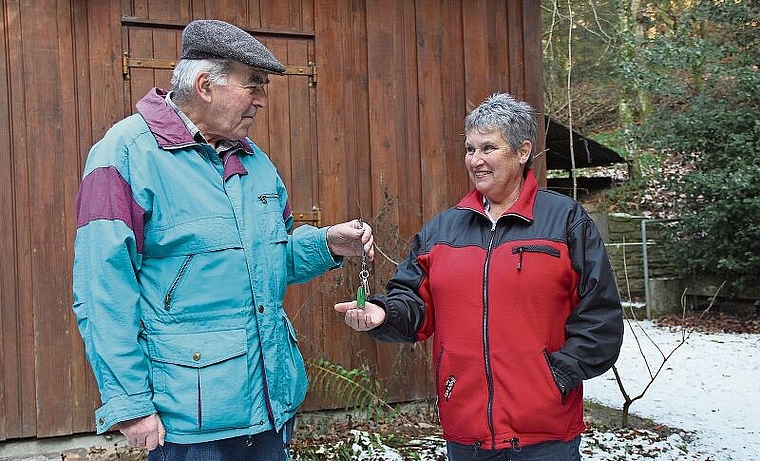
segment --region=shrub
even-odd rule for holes
[[[757,19],[760,15],[760,5],[756,2],[700,2],[680,18],[676,28],[644,43],[636,76],[640,85],[652,96],[653,112],[642,124],[638,133],[640,145],[649,145],[697,157],[697,167],[672,186],[687,197],[680,212],[681,224],[676,231],[678,260],[685,274],[705,274],[722,276],[739,288],[760,284],[760,151],[760,36]]]

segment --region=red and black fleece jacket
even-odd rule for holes
[[[433,351],[439,412],[445,438],[459,443],[497,448],[537,443],[549,440],[569,440],[583,432],[582,381],[603,374],[617,360],[623,337],[622,309],[618,290],[601,235],[591,218],[577,202],[561,194],[539,189],[533,173],[529,171],[517,202],[493,223],[484,210],[483,196],[474,189],[456,205],[434,217],[413,237],[410,252],[386,286],[386,293],[370,296],[370,301],[383,307],[387,315],[384,324],[369,333],[376,340],[394,342],[416,342],[434,336]]]

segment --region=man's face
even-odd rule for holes
[[[237,140],[245,137],[259,109],[266,107],[268,99],[265,86],[269,82],[267,73],[238,62],[234,62],[231,67],[226,85],[209,85],[209,91],[210,99],[207,119],[202,122],[205,127],[203,133],[209,143],[213,144],[220,139]]]

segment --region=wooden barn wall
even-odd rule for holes
[[[100,403],[71,310],[72,245],[75,229],[74,200],[88,148],[115,122],[134,110],[133,103],[152,83],[168,81],[170,70],[133,67],[124,78],[122,53],[152,52],[155,59],[175,59],[181,26],[193,19],[214,18],[230,21],[257,35],[288,65],[316,64],[316,83],[297,77],[273,77],[268,112],[255,122],[251,137],[269,152],[289,186],[295,207],[307,211],[316,206],[324,224],[361,216],[373,225],[380,253],[370,268],[375,289],[379,289],[406,252],[408,240],[424,221],[454,203],[470,188],[462,159],[462,122],[467,112],[494,91],[508,91],[542,109],[540,3],[533,0],[111,0],[0,0],[0,347],[0,440],[73,434],[93,431],[93,411]],[[334,302],[352,297],[358,276],[356,260],[348,260],[345,267],[289,292],[288,303],[306,359],[324,357],[347,368],[366,367],[383,382],[392,401],[418,400],[433,395],[429,345],[378,344],[348,329],[332,308]],[[313,391],[307,399],[305,410],[340,406],[340,401]],[[542,181],[546,174],[540,159],[534,167]]]

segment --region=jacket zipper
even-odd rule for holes
[[[193,255],[188,255],[169,289],[165,297],[164,302],[164,306],[165,310],[170,310],[172,298],[175,291],[187,268],[193,257]]]
[[[495,223],[492,223],[491,231],[486,259],[484,265],[484,274],[482,291],[483,303],[483,320],[482,322],[483,328],[482,332],[484,348],[484,360],[488,389],[487,418],[491,436],[492,446],[495,450],[496,443],[493,416],[494,385],[490,357],[490,353],[488,329],[488,313],[489,309],[488,294],[487,290],[489,269],[496,227]]]
[[[279,198],[279,195],[270,193],[271,194],[261,194],[257,197],[259,201],[260,201],[264,204],[268,204],[268,199],[275,199]]]
[[[440,422],[440,392],[441,375],[440,377],[442,359],[445,349],[445,347],[441,344],[441,350],[438,355],[436,360],[435,371],[435,383],[436,387],[435,398],[435,404],[436,414],[438,422]]]
[[[512,254],[519,254],[519,259],[517,267],[517,271],[521,271],[523,263],[523,256],[525,252],[540,253],[549,255],[560,258],[560,251],[553,247],[546,245],[524,245],[512,248]]]
[[[435,370],[436,384],[438,389],[440,389],[441,382],[442,378],[440,374],[441,374],[441,364],[445,349],[442,345],[436,361]],[[438,393],[435,394],[438,395]]]

